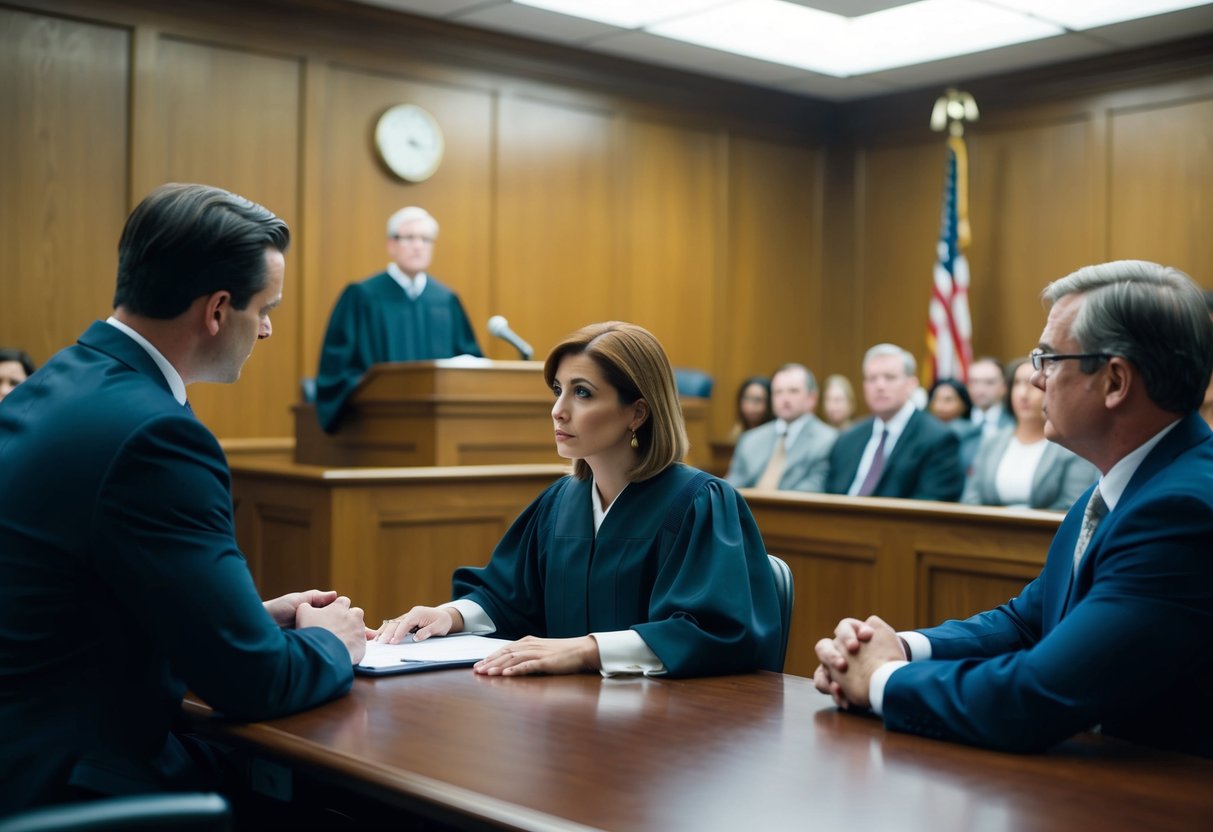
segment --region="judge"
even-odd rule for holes
[[[726,482],[679,463],[689,446],[671,368],[662,347],[648,331],[629,323],[611,322],[586,326],[556,346],[545,362],[544,377],[556,397],[552,412],[557,453],[574,461],[574,472],[548,488],[518,517],[484,568],[461,568],[454,573],[454,601],[439,607],[415,607],[399,618],[383,622],[376,638],[394,643],[412,631],[416,640],[460,632],[490,633],[516,640],[474,666],[475,672],[488,675],[561,674],[589,670],[679,677],[780,669],[781,623],[775,587],[761,535],[744,500]]]
[[[345,403],[367,370],[375,363],[449,358],[460,354],[482,356],[470,323],[457,294],[427,274],[439,228],[435,219],[422,208],[409,206],[393,214],[387,224],[387,249],[391,259],[384,272],[346,287],[333,310],[323,344],[317,378],[316,409],[321,426],[330,433],[338,428]]]

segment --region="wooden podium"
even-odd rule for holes
[[[487,360],[461,358],[373,365],[352,395],[337,433],[330,435],[321,430],[312,404],[294,406],[296,434],[295,462],[330,467],[394,467],[561,463],[556,451],[551,411],[554,398],[543,382],[541,362]],[[708,462],[707,399],[682,399],[682,404],[693,448],[686,462],[700,467]]]

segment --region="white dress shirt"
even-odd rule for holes
[[[386,271],[401,287],[412,300],[416,300],[419,295],[423,292],[427,284],[427,276],[426,272],[419,272],[414,278],[410,278],[393,262],[387,265]]]
[[[139,333],[111,315],[105,322],[127,335],[149,354],[164,376],[175,399],[184,406],[187,400],[185,385],[180,375],[169,361],[145,338]]]

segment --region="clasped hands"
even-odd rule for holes
[[[552,639],[529,636],[506,645],[474,665],[473,669],[477,674],[490,675],[567,674],[600,669],[601,663],[597,642],[591,635],[577,638]],[[432,636],[441,636],[461,632],[464,624],[462,616],[455,607],[432,607],[416,606],[399,618],[385,620],[379,629],[367,636],[381,642],[397,643],[411,633],[414,640],[420,642]]]
[[[823,638],[816,643],[815,651],[820,663],[813,675],[815,686],[820,692],[831,695],[839,708],[865,710],[870,708],[869,689],[873,673],[886,662],[907,659],[896,631],[879,617],[873,615],[864,621],[853,618],[845,618],[836,626],[833,638]]]

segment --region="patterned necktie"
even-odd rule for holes
[[[780,434],[767,466],[755,484],[754,488],[773,490],[777,489],[786,464],[786,434]]]
[[[1100,521],[1108,513],[1108,508],[1097,486],[1090,498],[1084,512],[1081,529],[1074,552],[1072,574],[1076,574],[1079,564]]]
[[[870,496],[875,489],[882,475],[885,459],[885,444],[889,433],[887,427],[882,432],[868,471],[858,491],[858,496]]]

